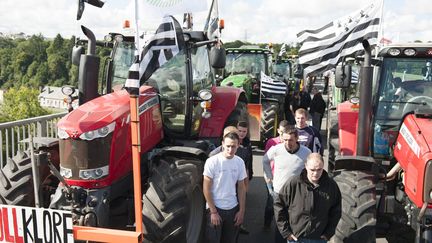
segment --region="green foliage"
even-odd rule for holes
[[[57,35],[54,39],[49,40],[40,35],[34,35],[27,39],[13,39],[6,37],[0,37],[0,89],[18,88],[23,85],[38,89],[40,87],[48,85],[53,86],[73,85],[77,88],[78,80],[78,67],[71,64],[71,58],[72,48],[75,42],[75,37],[68,39],[64,39],[61,35]],[[108,56],[110,52],[110,48],[101,48],[97,47],[97,55],[104,57]],[[104,65],[103,60],[100,65]],[[101,74],[100,79],[103,79]]]
[[[17,120],[24,119],[32,117],[44,115],[48,114],[47,110],[43,109],[40,105],[38,100],[39,90],[25,87],[21,86],[19,89],[13,88],[4,93],[4,100],[2,105],[0,108],[0,122],[12,121]]]
[[[4,102],[0,107],[0,122],[22,119],[47,114],[47,111],[40,107],[38,101],[39,88],[47,85],[60,87],[66,85],[78,86],[78,66],[72,65],[71,58],[72,49],[75,43],[75,37],[68,39],[64,39],[61,35],[57,35],[54,39],[47,39],[40,35],[34,35],[27,39],[13,39],[6,37],[0,37],[0,88],[5,90]],[[103,76],[104,66],[106,57],[110,54],[111,49],[96,47],[97,56],[101,57],[101,65],[99,78],[101,83]]]

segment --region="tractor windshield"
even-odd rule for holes
[[[256,74],[262,71],[269,75],[266,66],[266,61],[265,54],[261,53],[246,53],[242,52],[240,53],[227,53],[226,60],[226,68],[225,73],[226,75],[245,74]]]
[[[417,109],[432,108],[432,71],[431,60],[424,58],[385,58],[383,62],[378,93],[377,119],[390,120],[395,120],[399,121],[403,115]]]
[[[290,77],[291,77],[291,67],[290,63],[286,62],[279,62],[281,63],[276,63],[274,66],[274,74],[280,77],[287,79]]]
[[[118,46],[114,49],[115,51],[113,58],[113,68],[112,87],[113,91],[120,90],[123,86],[128,76],[129,69],[133,62],[134,58],[134,42],[118,42]]]

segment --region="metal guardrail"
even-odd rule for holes
[[[67,114],[67,112],[62,112],[64,113],[60,113],[42,116],[21,120],[3,123],[0,123],[0,169],[6,164],[8,158],[12,158],[18,150],[24,151],[28,149],[29,145],[28,143],[20,143],[21,140],[29,138],[30,134],[34,137],[50,137],[54,138],[57,137],[57,122],[59,119]]]

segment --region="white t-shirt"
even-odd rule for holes
[[[233,158],[229,159],[223,156],[223,153],[219,153],[207,159],[206,163],[205,163],[203,175],[208,177],[212,179],[212,184],[211,191],[214,203],[216,207],[221,209],[228,210],[234,208],[238,203],[236,189],[236,185],[238,181],[241,181],[247,178],[246,170],[244,162],[241,158],[235,155]],[[206,204],[207,209],[209,204]]]

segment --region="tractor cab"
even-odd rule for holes
[[[374,157],[381,158],[389,158],[391,152],[389,148],[394,144],[401,124],[401,119],[409,113],[414,113],[415,110],[423,110],[432,108],[432,51],[431,47],[423,45],[401,45],[389,46],[380,50],[378,54],[378,59],[373,60],[375,70],[372,85],[372,97],[373,117],[371,126],[373,130],[373,137],[371,146]],[[345,84],[354,84],[357,90],[353,93],[359,94],[359,86],[352,68],[350,72],[351,81]],[[336,81],[336,85],[342,83]]]
[[[270,138],[277,136],[277,128],[279,121],[284,120],[284,108],[285,98],[288,89],[286,83],[279,77],[273,77],[272,51],[268,49],[255,46],[243,46],[239,48],[228,48],[226,51],[226,65],[224,71],[223,79],[220,85],[225,86],[241,88],[245,91],[248,103],[249,121],[249,128],[251,141],[256,142],[258,146],[264,147],[266,141]]]
[[[393,48],[389,48],[379,53],[383,56],[382,69],[376,89],[375,106],[375,114],[373,127],[376,134],[374,136],[374,154],[379,155],[389,156],[389,146],[385,144],[393,145],[401,124],[401,118],[405,117],[408,113],[412,113],[416,110],[432,109],[432,80],[428,73],[427,69],[431,62],[432,56],[425,55],[428,50],[424,48],[420,49],[405,49],[403,54],[395,55],[403,50]],[[395,56],[388,54],[392,52]],[[407,53],[411,55],[407,57]]]
[[[293,77],[292,62],[290,60],[284,59],[277,59],[273,64],[273,74],[277,77],[281,79],[286,83],[288,83],[294,79],[292,79]]]
[[[143,85],[150,86],[154,88],[159,95],[162,114],[162,122],[165,132],[171,136],[184,138],[185,137],[195,137],[199,134],[201,121],[202,116],[211,116],[204,104],[200,102],[205,100],[200,96],[207,95],[211,95],[211,89],[215,85],[214,76],[209,62],[210,58],[210,49],[206,43],[199,43],[207,40],[203,33],[199,31],[183,31],[184,37],[189,41],[185,42],[186,47],[165,64],[155,71],[152,75]],[[99,94],[104,94],[121,91],[124,87],[125,82],[128,77],[129,69],[134,61],[134,52],[135,48],[134,37],[125,35],[118,33],[111,33],[105,37],[104,46],[112,48],[110,56],[106,61],[106,66],[103,80],[103,84],[99,84]],[[214,63],[217,66],[222,64]]]
[[[271,72],[271,58],[272,52],[268,49],[264,49],[257,46],[243,46],[239,48],[230,48],[226,50],[226,64],[224,74],[225,79],[222,81],[221,86],[232,86],[244,89],[247,95],[248,101],[252,103],[259,103],[260,95],[260,73],[262,72],[266,75],[270,76]]]

